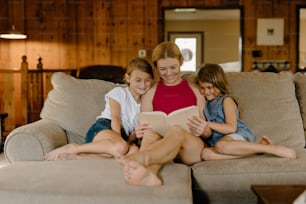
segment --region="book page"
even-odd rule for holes
[[[198,106],[191,106],[186,108],[180,109],[178,110],[173,112],[168,115],[168,125],[171,126],[176,125],[174,124],[180,125],[186,130],[191,133],[195,135],[196,135],[195,133],[191,132],[187,124],[189,118],[194,115],[199,115],[199,110]]]
[[[167,122],[167,116],[164,112],[158,111],[155,111],[151,112],[143,112],[138,114],[138,118],[139,122],[144,121],[144,122],[148,122],[151,128],[159,134],[163,136],[164,135],[165,135],[168,129]]]
[[[140,121],[144,121],[149,122],[151,128],[162,136],[164,136],[167,132],[171,126],[176,125],[174,124],[180,125],[188,131],[190,132],[190,131],[187,125],[188,118],[192,116],[193,115],[199,115],[199,110],[198,106],[191,106],[189,107],[183,108],[175,111],[167,115],[163,112],[158,111],[148,112],[143,112],[138,114],[138,120]]]

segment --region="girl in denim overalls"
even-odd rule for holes
[[[247,127],[246,123],[241,120],[240,121],[238,107],[236,102],[230,95],[230,89],[223,70],[218,64],[205,64],[199,71],[197,77],[201,94],[206,98],[206,105],[204,111],[205,120],[199,117],[195,116],[189,121],[190,128],[199,133],[208,146],[204,150],[202,153],[202,159],[207,160],[228,159],[239,158],[261,153],[271,154],[280,157],[295,159],[296,158],[296,154],[294,150],[290,148],[278,145],[273,145],[271,139],[267,136],[263,136],[259,143],[254,143],[254,136],[251,130]]]

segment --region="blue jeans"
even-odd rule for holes
[[[89,143],[93,141],[94,138],[98,133],[99,132],[103,130],[111,130],[111,120],[102,118],[101,119],[97,119],[95,123],[90,127],[86,134],[85,141],[85,143]]]

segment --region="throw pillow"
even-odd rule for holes
[[[52,75],[51,82],[54,88],[49,92],[41,113],[41,118],[52,120],[59,124],[64,129],[76,133],[85,137],[85,135],[89,127],[94,123],[96,118],[105,107],[104,95],[109,91],[116,86],[114,83],[101,80],[91,79],[77,79],[71,76],[61,72],[57,72]]]
[[[241,117],[253,131],[258,142],[263,135],[268,135],[275,144],[280,144],[292,147],[304,147],[305,143],[302,120],[297,100],[295,94],[295,86],[293,82],[293,75],[289,72],[273,73],[265,72],[244,72],[240,73],[226,73],[233,93],[238,99],[239,106]]]

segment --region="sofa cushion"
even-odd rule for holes
[[[241,117],[253,131],[256,138],[256,142],[260,140],[262,135],[267,135],[272,139],[275,144],[281,144],[292,147],[304,147],[305,143],[302,121],[297,100],[295,96],[295,87],[292,74],[290,72],[272,73],[245,72],[241,73],[226,73],[233,94],[237,99],[239,106]]]
[[[300,107],[300,110],[303,121],[304,131],[306,133],[306,75],[301,73],[297,73],[295,76],[296,92],[297,99],[299,103]],[[305,135],[306,138],[306,134]]]
[[[198,200],[199,198],[202,202],[195,202],[203,204],[203,200],[210,200],[205,203],[230,203],[234,204],[239,203],[256,203],[256,196],[251,190],[250,186],[253,184],[279,184],[287,185],[302,184],[306,183],[306,154],[305,149],[298,149],[297,151],[298,159],[293,159],[280,158],[268,155],[259,155],[245,158],[228,160],[207,161],[201,162],[192,166],[192,173],[194,181],[193,184],[194,197]]]
[[[165,165],[160,174],[164,181],[164,185],[160,187],[153,187],[133,186],[126,183],[123,177],[123,171],[121,166],[113,159],[86,159],[63,161],[33,162],[16,162],[7,167],[1,168],[1,174],[6,176],[1,176],[0,181],[0,193],[1,203],[20,204],[65,204],[69,203],[74,204],[121,204],[128,203],[135,204],[139,203],[154,204],[192,204],[192,197],[190,168],[181,164],[171,164]]]
[[[41,112],[41,118],[45,118],[54,121],[64,129],[75,133],[84,137],[88,129],[94,122],[96,118],[105,107],[104,95],[109,91],[116,86],[114,83],[101,80],[91,79],[77,79],[71,76],[61,72],[57,72],[52,75],[51,81],[53,88],[48,94]]]

